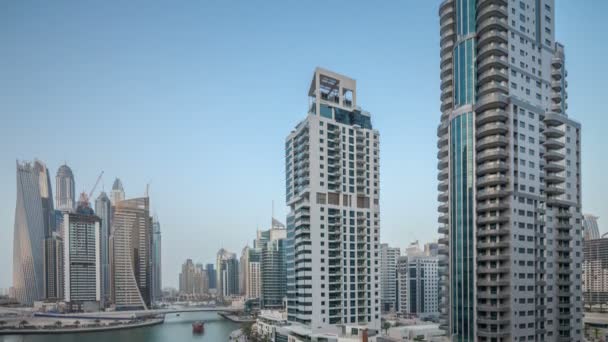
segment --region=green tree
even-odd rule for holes
[[[60,328],[61,328],[63,323],[61,321],[57,321],[54,323],[55,327]]]
[[[384,321],[382,324],[382,328],[385,332],[385,335],[389,334],[388,333],[388,329],[392,328],[391,327],[391,323],[387,321]]]
[[[27,326],[29,322],[27,320],[23,320],[19,322],[19,328],[23,328],[26,324]]]

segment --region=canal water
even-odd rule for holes
[[[0,342],[120,342],[186,342],[190,341],[205,342],[222,342],[227,341],[231,332],[239,328],[239,325],[226,320],[212,312],[200,312],[198,313],[181,313],[179,317],[175,314],[167,315],[164,324],[149,327],[103,332],[68,334],[32,335],[18,335],[6,336],[0,335]],[[198,335],[192,334],[192,322],[200,320],[205,321],[205,333]]]

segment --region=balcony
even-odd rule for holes
[[[548,162],[555,161],[563,160],[565,157],[566,156],[562,153],[555,151],[547,151],[544,156],[545,158]]]
[[[502,93],[507,94],[508,92],[508,88],[506,84],[506,82],[499,82],[493,81],[485,84],[479,87],[477,92],[477,96],[481,97],[489,94],[499,92],[497,93]]]
[[[565,147],[565,144],[562,142],[558,140],[552,138],[548,138],[545,142],[544,145],[546,149],[560,149]]]
[[[499,32],[508,30],[508,21],[504,18],[492,17],[488,17],[482,20],[478,19],[477,23],[477,33],[481,36],[488,31],[492,32],[492,30]]]
[[[502,210],[507,210],[509,207],[509,203],[505,201],[506,202],[494,202],[478,203],[476,208],[478,213],[479,212],[491,211]]]
[[[493,198],[502,198],[506,197],[510,195],[510,191],[503,189],[485,189],[477,192],[477,199],[479,200],[483,200]]]
[[[503,109],[507,106],[509,101],[507,96],[503,94],[491,94],[478,98],[476,106],[476,111],[481,112],[490,109]],[[481,77],[489,81],[495,81],[499,82],[507,80],[506,72],[496,69],[492,69],[483,73],[480,77],[480,85],[481,83]]]
[[[501,228],[499,229],[478,229],[477,234],[478,237],[499,236],[509,235],[510,233],[510,229],[508,228]]]
[[[489,43],[491,44],[487,44],[478,50],[478,54],[477,58],[480,60],[489,56],[494,55],[508,56],[508,48],[506,44],[494,43]]]
[[[499,134],[503,135],[507,133],[508,132],[508,128],[506,124],[502,122],[494,122],[492,123],[488,123],[481,126],[477,128],[477,134],[476,134],[478,139],[481,138],[491,135],[495,135]]]
[[[505,148],[508,144],[508,140],[506,137],[500,136],[489,136],[491,137],[486,137],[478,140],[476,146],[478,151],[485,149],[492,148],[501,147]]]
[[[495,216],[481,216],[477,218],[477,224],[481,225],[488,224],[505,223],[509,221],[509,216],[503,215],[499,215]]]
[[[490,173],[503,172],[505,172],[509,170],[508,164],[505,162],[499,161],[495,161],[493,162],[488,162],[478,165],[477,170],[477,175],[480,176]]]
[[[508,118],[508,114],[503,110],[498,109],[496,110],[490,111],[486,111],[483,113],[477,115],[476,118],[476,124],[479,125],[484,124],[488,122],[503,121],[503,122],[507,120]]]

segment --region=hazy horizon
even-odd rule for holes
[[[189,257],[196,262],[215,263],[215,253],[222,247],[240,255],[241,249],[255,238],[256,229],[270,228],[273,200],[275,217],[284,223],[287,211],[285,203],[284,142],[287,135],[306,115],[308,86],[317,65],[357,79],[357,103],[372,114],[372,125],[380,131],[380,181],[381,241],[403,248],[417,239],[422,243],[437,239],[437,127],[440,118],[438,1],[336,2],[218,2],[148,3],[15,2],[5,3],[0,14],[1,68],[0,89],[0,188],[4,190],[0,202],[0,288],[11,287],[15,192],[15,160],[43,160],[49,168],[55,196],[55,172],[65,161],[74,171],[77,193],[90,190],[102,169],[106,173],[93,198],[104,188],[108,193],[116,176],[122,180],[127,198],[142,196],[149,182],[152,213],[157,214],[161,224],[163,285],[176,287],[181,264]],[[600,231],[607,231],[608,205],[603,196],[608,187],[608,180],[601,173],[608,164],[603,133],[608,121],[602,100],[608,73],[603,63],[606,51],[602,14],[608,9],[608,1],[592,0],[585,3],[559,1],[556,7],[556,38],[566,46],[569,116],[582,124],[583,211],[599,216]]]

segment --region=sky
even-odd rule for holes
[[[162,224],[163,286],[177,286],[179,269],[187,257],[202,263],[214,262],[219,247],[238,253],[255,237],[255,230],[269,228],[274,204],[275,216],[285,222],[284,138],[307,113],[307,93],[315,66],[320,66],[357,79],[357,103],[372,113],[372,123],[381,133],[381,241],[403,248],[413,241],[427,242],[437,238],[436,130],[440,117],[438,0],[336,1],[114,1],[2,1],[0,11],[0,289],[12,284],[12,253],[15,201],[15,160],[42,159],[51,170],[52,184],[58,167],[66,161],[74,171],[78,192],[90,190],[103,169],[103,183],[96,189],[109,191],[115,176],[122,180],[127,197],[142,196],[150,183],[151,206]],[[608,74],[605,61],[608,51],[603,15],[608,11],[607,0],[556,0],[556,32],[558,40],[566,45],[570,117],[582,123],[583,211],[599,215],[600,230],[608,232],[607,178],[601,174],[608,164],[604,135],[608,123],[605,103]]]

